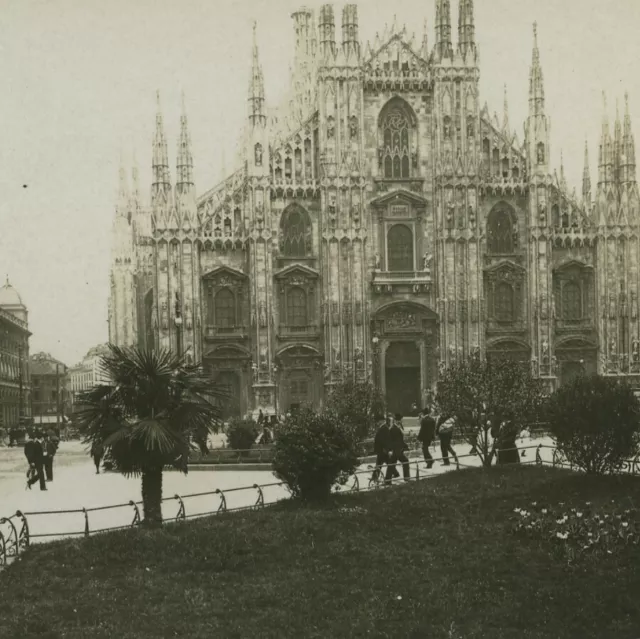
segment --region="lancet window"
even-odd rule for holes
[[[413,135],[412,121],[409,114],[402,104],[396,102],[383,112],[380,122],[380,129],[382,145],[380,152],[380,165],[385,178],[398,179],[410,177],[411,159],[411,143]]]
[[[303,208],[293,204],[284,211],[281,220],[280,250],[282,255],[288,257],[298,257],[302,258],[310,256],[312,252],[312,231],[311,222],[308,214]]]

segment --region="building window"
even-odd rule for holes
[[[388,261],[388,271],[414,271],[413,243],[413,233],[408,227],[402,224],[396,224],[389,229],[387,239]]]
[[[382,142],[382,148],[380,154],[381,166],[385,178],[410,178],[410,157],[411,123],[405,110],[399,105],[394,105],[384,113],[380,123]]]
[[[563,319],[567,321],[576,321],[581,319],[582,315],[582,303],[580,286],[574,282],[568,282],[564,284],[562,291],[562,309]]]
[[[281,229],[280,246],[280,251],[283,256],[292,257],[308,257],[312,252],[312,245],[311,222],[308,213],[302,208],[296,205],[292,205],[283,212],[280,225]]]
[[[235,299],[233,294],[228,288],[222,288],[215,296],[214,309],[215,307],[215,326],[223,328],[231,328],[235,326]]]
[[[488,219],[487,226],[487,232],[488,252],[494,254],[510,254],[514,252],[514,226],[512,221],[512,217],[509,211],[504,209],[498,209],[491,212]]]
[[[514,321],[515,312],[514,291],[511,285],[503,282],[498,285],[495,292],[495,316],[498,321],[505,322],[510,322]]]
[[[303,327],[308,324],[307,311],[307,303],[305,291],[299,287],[293,287],[287,291],[287,306],[286,311],[287,321],[287,325],[291,327]]]

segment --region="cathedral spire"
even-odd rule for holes
[[[354,55],[358,56],[360,48],[358,33],[358,13],[356,4],[347,4],[343,7],[342,24],[342,43],[343,49],[346,55]]]
[[[189,133],[185,102],[184,91],[182,94],[182,109],[180,119],[180,133],[178,142],[177,163],[177,175],[176,190],[180,193],[185,192],[192,188],[194,184],[193,179],[193,160],[191,150],[191,142]]]
[[[262,69],[259,62],[259,59],[256,30],[258,25],[254,21],[253,28],[252,65],[249,89],[249,119],[252,126],[265,125],[266,123],[264,83]]]
[[[160,92],[157,90],[156,97],[157,103],[156,126],[153,142],[153,158],[152,162],[153,184],[154,192],[157,193],[161,188],[170,187],[170,178],[168,157],[167,144],[164,131],[164,126],[160,100]]]
[[[334,55],[336,50],[335,33],[335,25],[333,7],[331,4],[323,4],[320,9],[319,20],[320,42],[320,53],[323,58],[330,58]]]
[[[561,150],[560,157],[560,184],[563,189],[566,193],[567,188],[567,184],[566,179],[564,167],[563,150]]]
[[[123,207],[126,208],[130,195],[126,171],[124,167],[124,160],[122,150],[120,152],[118,196],[119,207]]]
[[[585,206],[589,206],[591,199],[591,179],[590,174],[589,161],[588,144],[585,139],[584,165],[583,174],[582,191],[583,201]]]
[[[505,82],[504,89],[504,99],[503,122],[503,131],[509,134],[509,114],[508,99],[507,86]]]
[[[436,0],[436,24],[435,28],[436,34],[436,41],[435,48],[436,58],[438,61],[448,57],[452,57],[451,21],[450,0]]]
[[[622,182],[636,182],[635,143],[632,131],[629,105],[628,92],[625,95],[625,110],[621,154]]]
[[[473,0],[460,0],[459,9],[458,38],[458,47],[464,58],[467,52],[475,50],[475,33],[474,10],[474,5]]]
[[[545,102],[543,78],[543,74],[540,62],[540,54],[538,46],[537,31],[537,23],[534,23],[533,29],[534,31],[534,45],[532,57],[532,64],[530,72],[530,88],[529,92],[530,110],[531,114],[536,115],[544,113]]]
[[[428,27],[427,20],[425,17],[424,24],[424,30],[422,44],[421,54],[424,59],[428,60],[429,56],[428,39]]]
[[[605,184],[612,180],[611,171],[611,166],[612,162],[611,151],[612,141],[611,141],[609,121],[607,111],[607,102],[606,93],[603,92],[603,116],[601,137],[599,149],[599,184]]]

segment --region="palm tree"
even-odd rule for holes
[[[220,403],[229,396],[226,390],[213,384],[200,367],[184,363],[184,359],[168,351],[145,350],[136,347],[124,349],[109,344],[109,352],[101,360],[102,378],[108,381],[85,392],[80,400],[84,407],[78,417],[85,444],[101,448],[116,470],[127,476],[141,476],[144,520],[147,525],[161,525],[162,476],[163,468],[169,466],[186,473],[191,440],[194,435],[218,431],[222,425]]]

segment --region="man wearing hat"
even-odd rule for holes
[[[402,463],[404,480],[409,482],[410,476],[410,470],[409,461],[405,453],[407,447],[404,441],[404,437],[402,423],[402,415],[396,414],[392,425],[389,431],[389,435],[391,454],[390,462],[387,466],[387,470],[385,478],[385,483],[390,483],[394,477],[400,477],[395,465],[398,461]]]
[[[372,477],[372,481],[377,481],[384,464],[389,464],[390,447],[389,436],[389,426],[384,415],[380,414],[375,416],[375,421],[377,429],[374,441],[374,452],[376,456],[376,465]]]

